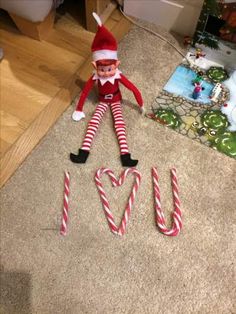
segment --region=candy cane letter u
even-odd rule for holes
[[[179,192],[178,187],[176,172],[176,169],[174,168],[171,169],[171,174],[172,190],[173,196],[174,210],[172,214],[173,221],[171,229],[167,229],[163,211],[161,207],[160,196],[160,192],[158,180],[158,175],[157,170],[154,166],[152,169],[152,174],[154,190],[154,198],[156,217],[156,222],[160,232],[167,236],[177,236],[179,233],[182,227],[182,214],[180,208]]]

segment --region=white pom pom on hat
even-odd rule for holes
[[[97,14],[98,13],[93,12],[92,14],[94,18],[99,26],[102,26],[102,22],[100,18]]]

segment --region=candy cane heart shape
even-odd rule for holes
[[[168,236],[177,236],[179,233],[182,227],[182,214],[180,208],[180,204],[178,186],[176,173],[176,169],[174,168],[171,169],[171,174],[172,190],[173,196],[174,210],[172,214],[173,221],[171,229],[167,229],[163,211],[161,207],[160,198],[160,192],[158,180],[158,175],[157,170],[154,166],[152,169],[152,173],[154,189],[155,208],[156,216],[156,222],[158,226],[161,233]]]
[[[98,189],[103,206],[105,215],[107,219],[110,230],[115,234],[122,236],[125,232],[130,216],[133,204],[138,190],[140,185],[141,179],[141,174],[137,169],[133,168],[129,168],[125,170],[121,173],[120,178],[117,180],[112,170],[105,168],[101,168],[96,171],[95,177],[95,182]],[[106,174],[110,177],[113,187],[117,187],[123,185],[126,178],[130,173],[134,175],[135,179],[128,201],[126,205],[122,220],[118,228],[114,221],[114,217],[109,204],[106,193],[104,189],[101,181],[101,177]]]

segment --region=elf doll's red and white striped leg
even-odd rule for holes
[[[94,113],[92,118],[88,124],[88,127],[86,133],[81,149],[79,149],[78,155],[70,153],[70,157],[71,161],[75,163],[85,163],[88,157],[92,142],[100,124],[103,116],[106,111],[108,107],[108,104],[102,103],[100,103],[96,108],[95,113]]]
[[[114,120],[114,125],[117,137],[119,143],[121,156],[120,155],[121,159],[122,166],[127,167],[133,167],[137,165],[138,161],[139,160],[132,160],[129,152],[127,143],[126,134],[126,128],[122,112],[121,105],[120,101],[116,103],[112,103],[111,106],[110,104]]]

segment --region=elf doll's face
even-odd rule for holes
[[[118,67],[120,63],[120,61],[118,60],[111,64],[109,64],[107,65],[105,61],[104,64],[103,64],[99,62],[98,64],[95,62],[92,63],[97,72],[97,75],[102,78],[108,78],[114,76]]]

